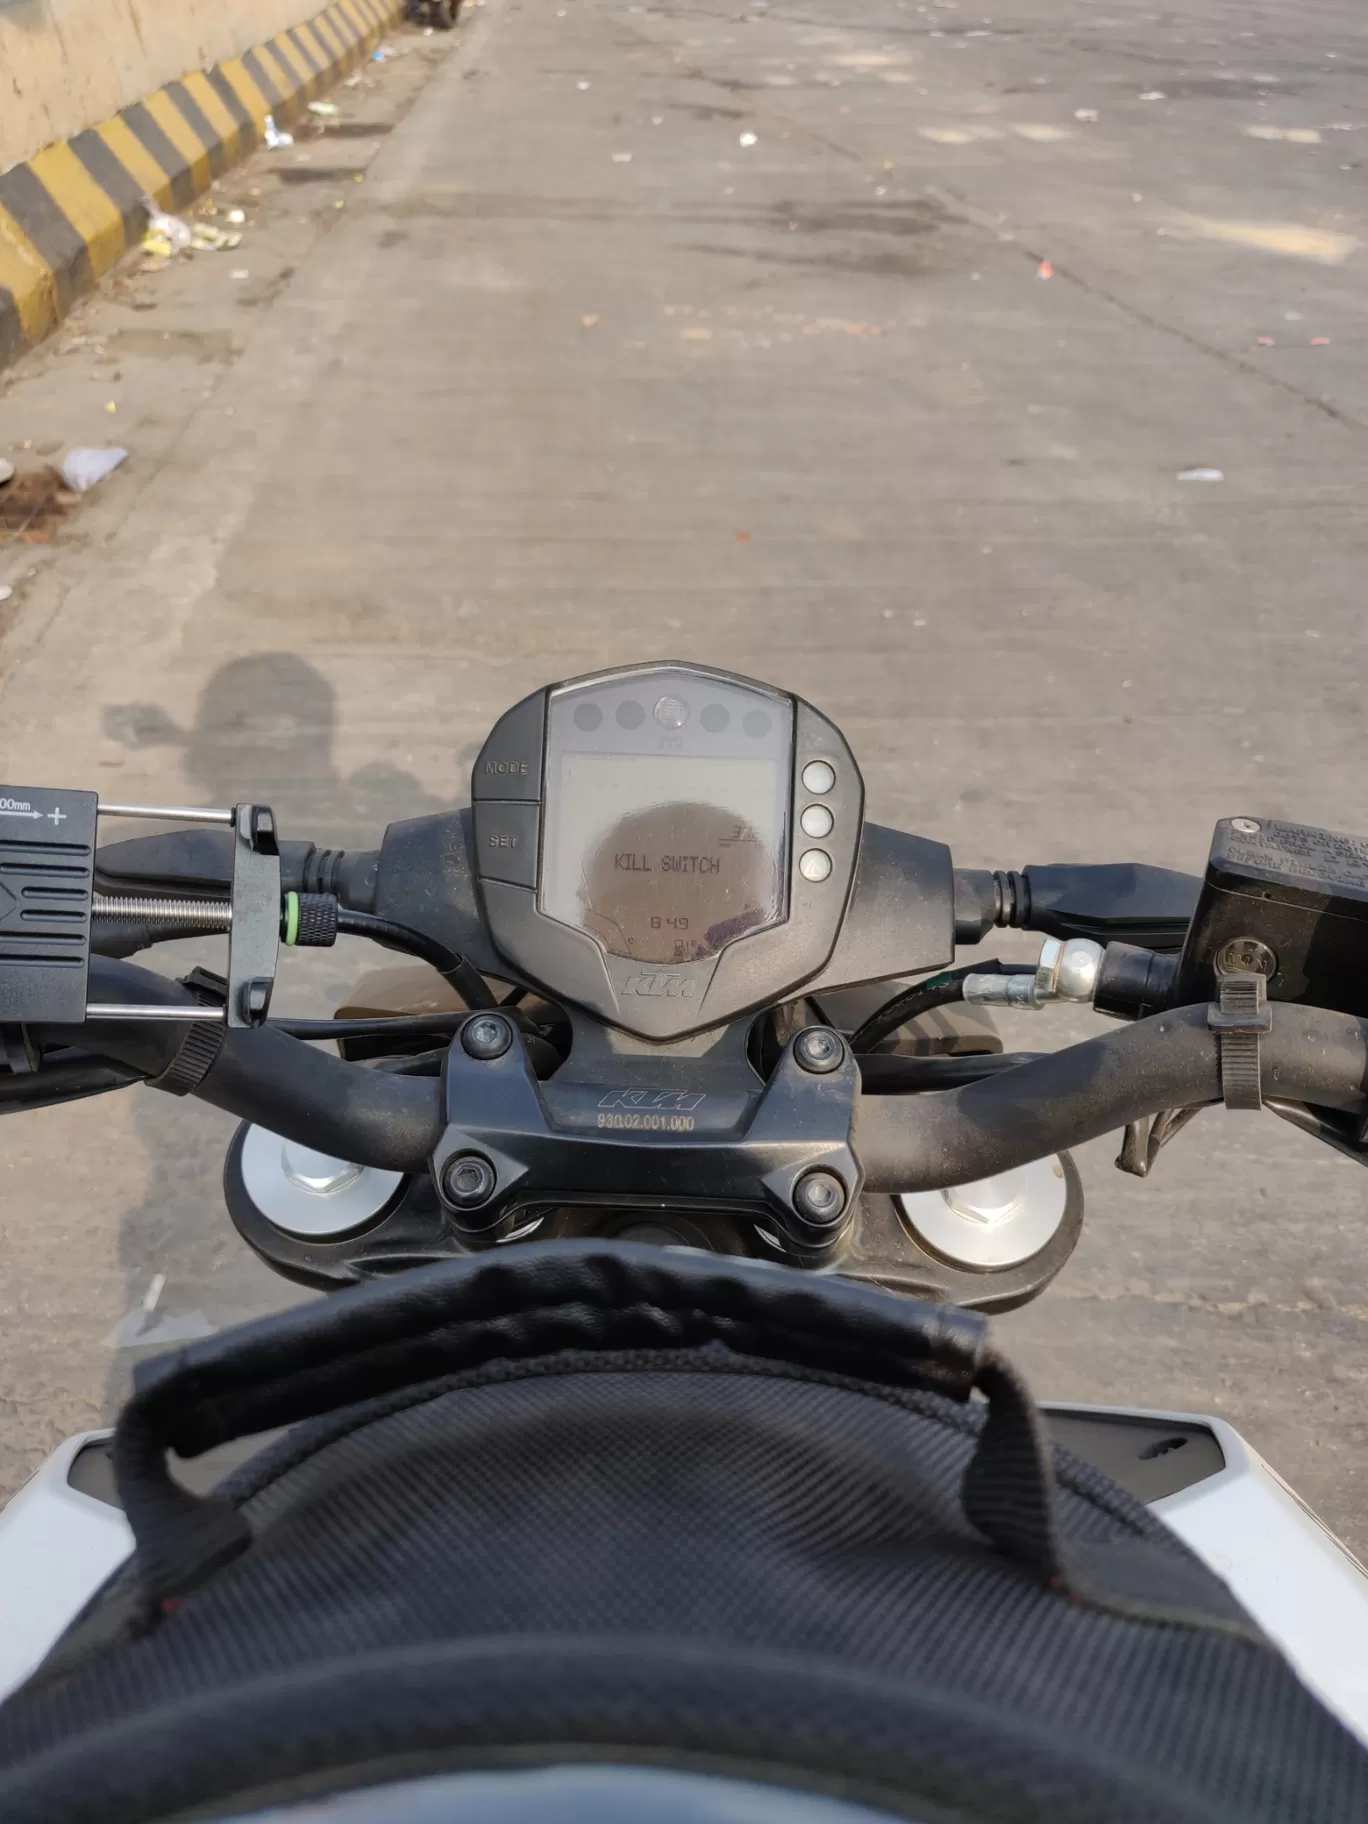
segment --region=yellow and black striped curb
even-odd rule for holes
[[[211,69],[189,73],[69,140],[56,143],[0,176],[0,368],[43,337],[145,231],[144,196],[150,195],[163,207],[182,208],[261,142],[267,113],[283,124],[299,115],[313,98],[360,62],[403,13],[405,0],[337,0],[313,18]]]

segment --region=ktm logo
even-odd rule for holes
[[[623,985],[622,993],[649,996],[690,999],[695,997],[697,985],[696,981],[676,973],[659,971],[642,971],[628,978]]]
[[[655,1091],[637,1089],[610,1091],[602,1097],[598,1105],[600,1109],[634,1109],[655,1112],[684,1113],[694,1111],[705,1098],[705,1093],[681,1091]]]

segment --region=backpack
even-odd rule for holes
[[[1093,1467],[1046,1442],[1037,1409],[976,1315],[827,1276],[735,1258],[596,1241],[519,1245],[376,1282],[189,1346],[144,1366],[113,1438],[114,1474],[137,1547],[27,1683],[0,1708],[0,1816],[9,1824],[125,1824],[216,1816],[454,1767],[611,1762],[706,1770],[844,1798],[929,1824],[1255,1824],[1368,1818],[1368,1755],[1314,1698],[1221,1582],[1146,1509]],[[188,1492],[167,1464],[276,1427],[288,1427],[206,1497]]]

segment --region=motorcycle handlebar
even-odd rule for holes
[[[423,1169],[443,1130],[441,1088],[438,1079],[401,1076],[342,1060],[270,1028],[226,1030],[218,1056],[194,1092],[198,1098],[324,1153],[385,1169],[411,1172]],[[79,1046],[154,1076],[168,1068],[186,1037],[185,1022],[109,1021],[95,1026],[37,1027],[34,1034],[44,1042]],[[109,1004],[193,1005],[192,997],[177,983],[119,960],[91,957],[90,998]]]
[[[1149,1114],[1221,1101],[1219,1043],[1202,1004],[1168,1011],[959,1088],[909,1096],[865,1096],[858,1105],[854,1146],[870,1192],[902,1192],[937,1189],[980,1179],[1116,1130]],[[443,1131],[442,1089],[438,1079],[401,1076],[329,1056],[270,1028],[226,1031],[218,1057],[194,1092],[203,1100],[309,1146],[364,1164],[408,1172],[423,1171]],[[1361,1110],[1368,1082],[1368,1021],[1326,1009],[1285,1003],[1275,1005],[1272,1029],[1261,1040],[1261,1079],[1265,1095],[1340,1110]],[[43,1041],[85,1047],[153,1076],[168,1067],[185,1037],[184,1024],[112,1023],[41,1030]],[[93,957],[91,991],[112,1002],[185,1005],[191,999],[178,984],[124,963]]]
[[[1206,1003],[1166,1011],[970,1085],[916,1098],[865,1097],[858,1108],[855,1144],[871,1191],[907,1192],[940,1189],[989,1176],[1111,1132],[1161,1111],[1219,1102],[1222,1098],[1218,1040],[1208,1028]],[[1330,1010],[1286,1003],[1274,1006],[1272,1029],[1260,1039],[1261,1081],[1264,1094],[1336,1109],[1361,1109],[1368,1080],[1368,1022]]]

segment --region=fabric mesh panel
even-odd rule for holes
[[[482,1369],[321,1420],[287,1437],[225,1484],[251,1521],[255,1544],[140,1637],[127,1625],[0,1707],[0,1817],[144,1820],[257,1783],[345,1763],[559,1745],[771,1764],[986,1820],[1315,1820],[1368,1819],[1368,1759],[1271,1649],[1212,1629],[1126,1619],[1063,1599],[986,1543],[962,1512],[961,1485],[982,1414],[942,1399],[751,1362],[712,1347],[647,1357],[578,1355]],[[1188,1551],[1123,1491],[1061,1452],[1056,1524],[1073,1541],[1146,1540],[1189,1571]],[[129,1580],[121,1578],[96,1607],[118,1618]]]

